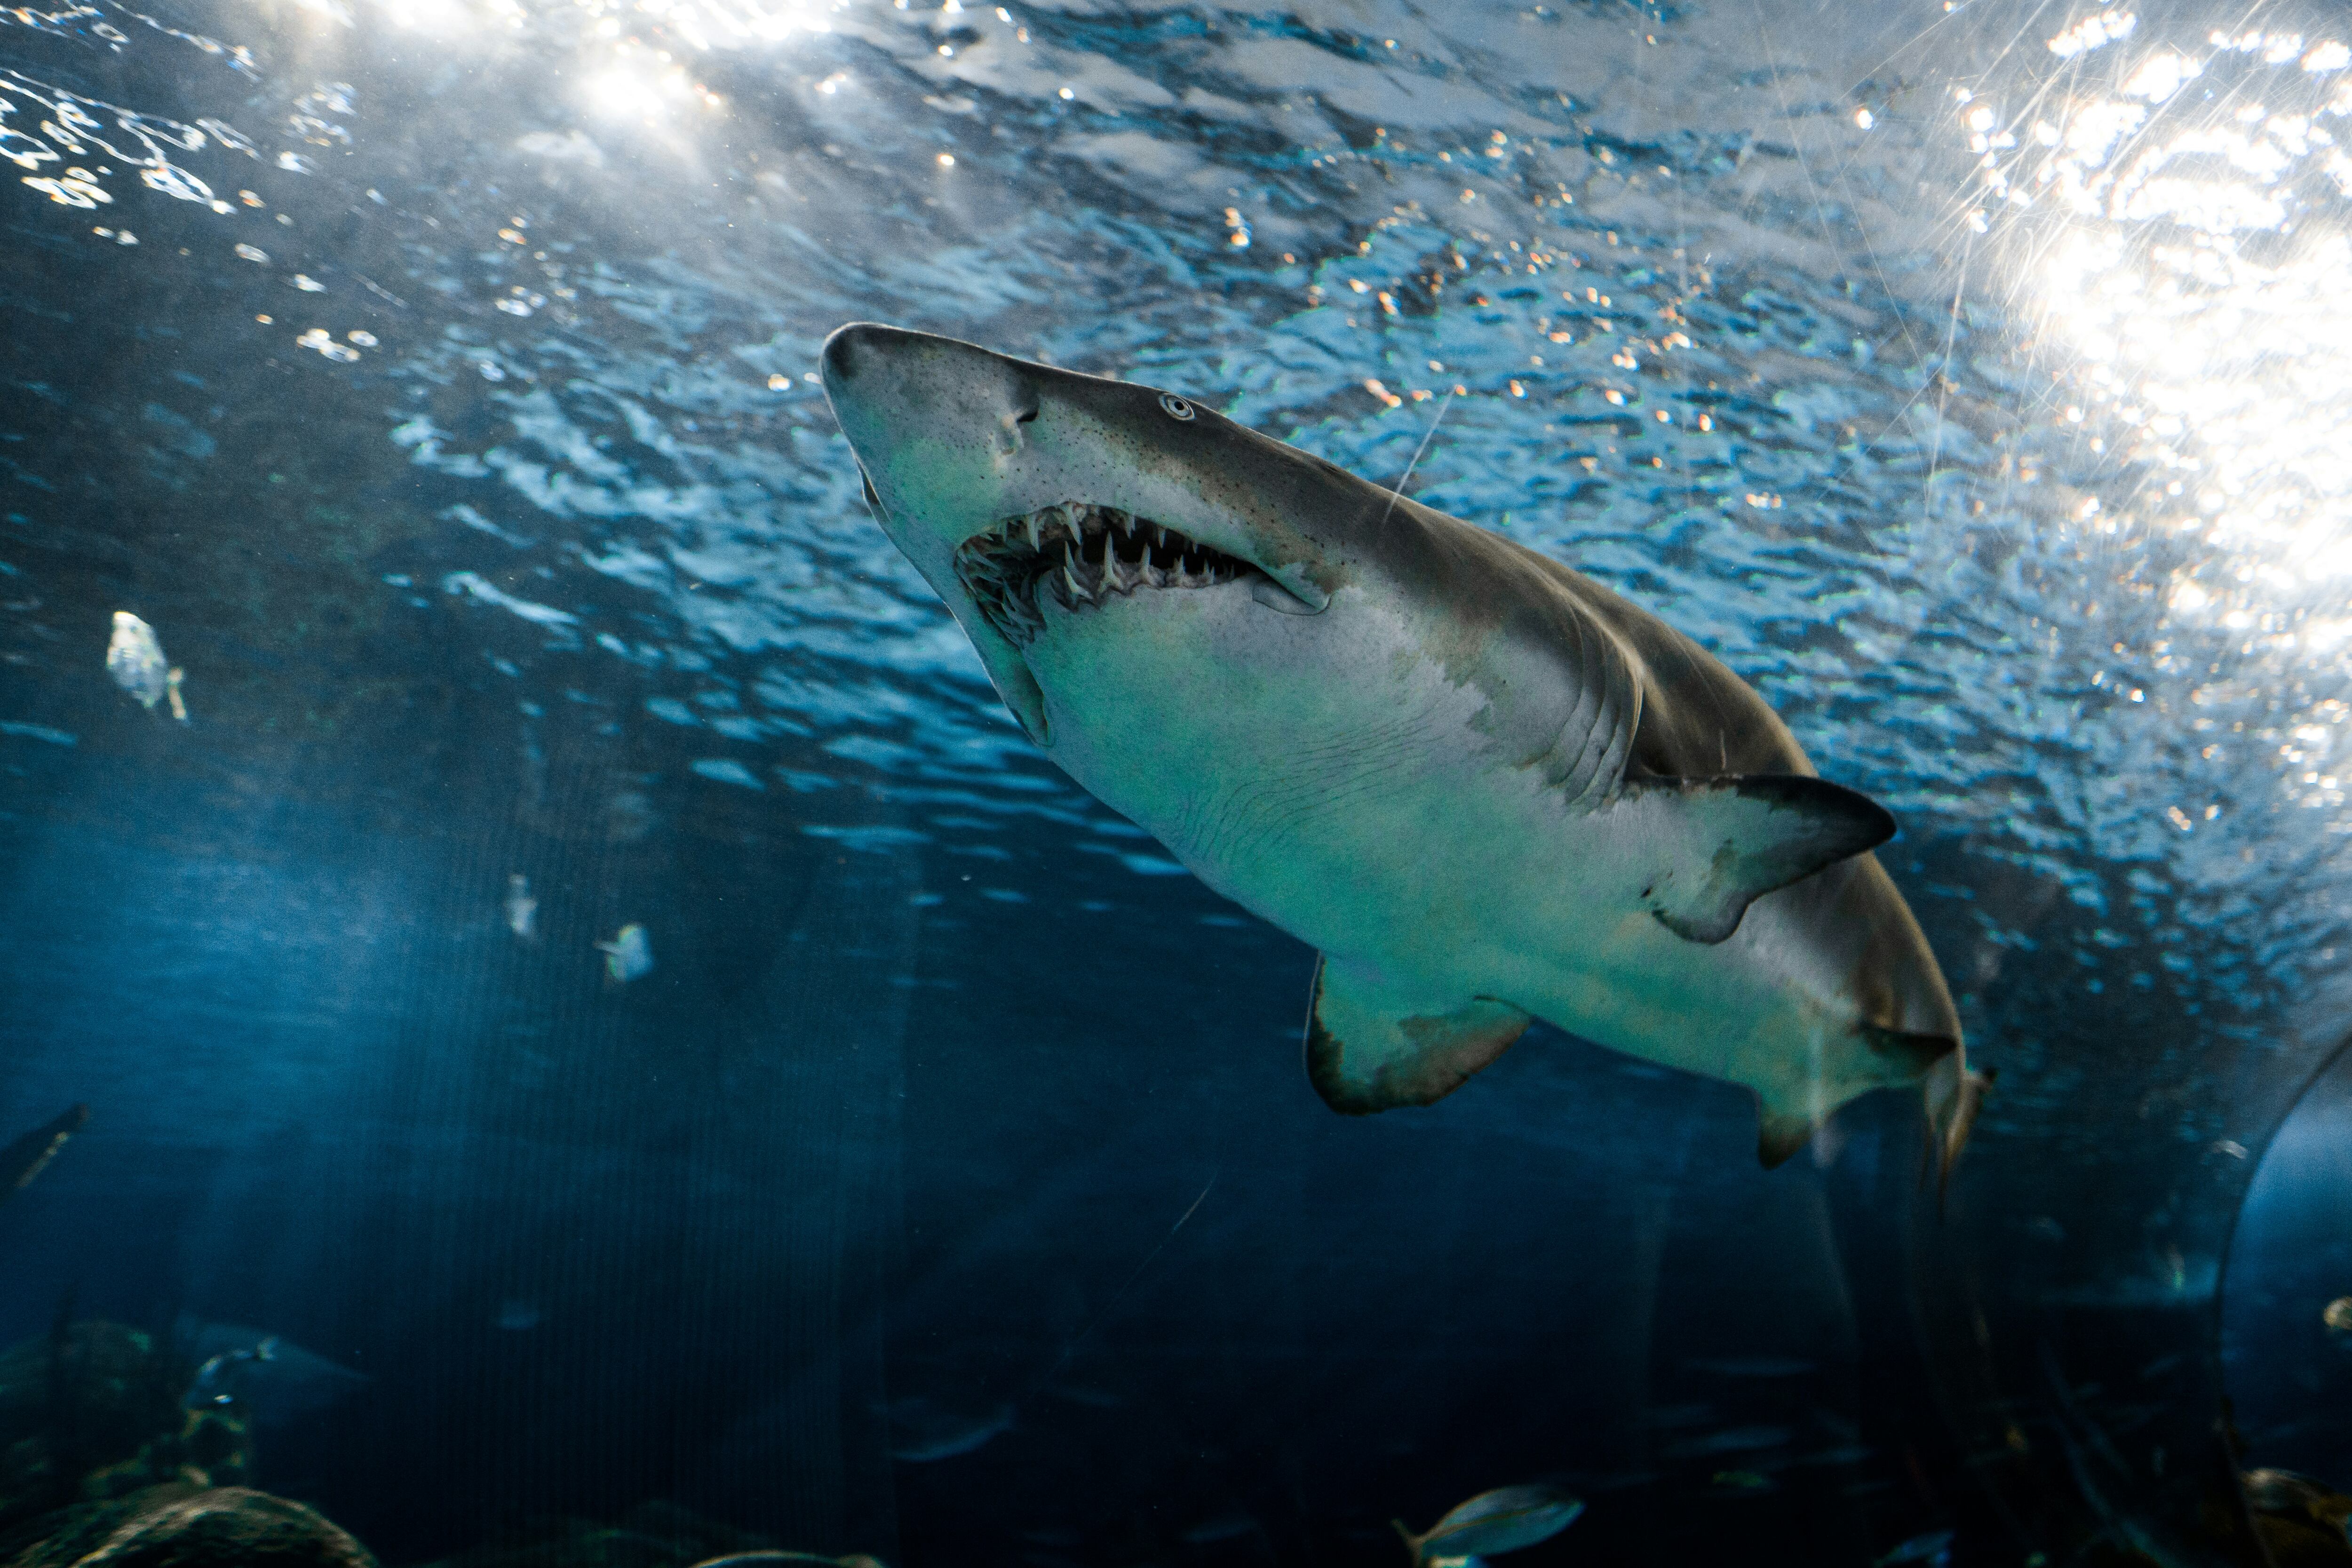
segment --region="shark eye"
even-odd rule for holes
[[[1194,407],[1187,400],[1173,394],[1163,393],[1159,399],[1160,406],[1171,416],[1180,421],[1192,421],[1195,416]]]

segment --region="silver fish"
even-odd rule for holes
[[[170,667],[153,628],[137,615],[123,610],[113,613],[111,632],[105,659],[106,670],[117,685],[152,710],[172,688]]]
[[[627,984],[650,972],[654,966],[649,940],[643,926],[635,921],[621,926],[612,940],[596,942],[595,947],[605,955],[607,979],[614,984]]]
[[[1498,1555],[1536,1544],[1562,1531],[1582,1513],[1586,1504],[1551,1485],[1538,1483],[1500,1488],[1477,1495],[1451,1510],[1427,1531],[1415,1535],[1399,1521],[1391,1521],[1411,1552],[1416,1568],[1437,1560]]]

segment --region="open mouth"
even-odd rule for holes
[[[1066,611],[1098,605],[1112,596],[1139,591],[1198,589],[1242,579],[1256,570],[1162,525],[1122,510],[1083,503],[1059,503],[1004,521],[960,545],[953,561],[958,577],[992,626],[1018,647],[1044,631],[1043,606],[1049,595]]]

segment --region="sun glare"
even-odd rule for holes
[[[379,9],[388,20],[403,27],[442,37],[467,30],[488,19],[466,0],[380,0]]]
[[[571,32],[584,58],[575,76],[592,107],[603,113],[647,119],[688,100],[700,100],[706,108],[719,108],[719,98],[694,81],[689,61],[718,51],[772,44],[803,34],[829,32],[847,0],[373,0],[383,15],[396,26],[448,39],[496,26],[511,30],[543,26]],[[312,5],[340,5],[340,0],[304,0]]]
[[[682,95],[682,90],[634,63],[617,64],[588,79],[583,89],[590,103],[598,112],[617,116],[650,117],[661,113]]]
[[[2345,218],[2352,205],[2351,49],[2341,41],[2257,33],[2210,36],[2200,50],[2149,40],[2130,14],[2109,8],[2046,41],[2068,69],[2013,117],[1982,100],[1958,94],[1958,130],[1980,158],[1981,202],[1972,225],[1995,217],[2028,306],[2042,318],[2039,341],[2068,384],[2053,416],[2117,444],[2151,478],[2138,495],[2116,497],[2081,526],[2112,531],[2122,510],[2201,534],[2215,555],[2168,595],[2174,611],[2229,615],[2264,609],[2352,574],[2352,247]],[[2352,631],[2338,592],[2302,623],[2305,641],[2331,642]]]

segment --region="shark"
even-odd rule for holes
[[[1896,832],[1891,815],[1864,794],[1823,779],[1765,699],[1696,642],[1571,567],[1251,429],[1181,394],[1022,360],[942,336],[860,321],[835,331],[820,351],[821,380],[880,526],[945,603],[1020,729],[1082,788],[1155,837],[1204,884],[1317,950],[1304,1045],[1308,1080],[1332,1110],[1357,1115],[1435,1102],[1502,1055],[1537,1019],[1618,1052],[1748,1087],[1759,1101],[1759,1158],[1780,1164],[1843,1103],[1877,1088],[1921,1087],[1930,1158],[1948,1173],[1990,1079],[1968,1067],[1959,1018],[1923,931],[1873,849]]]

